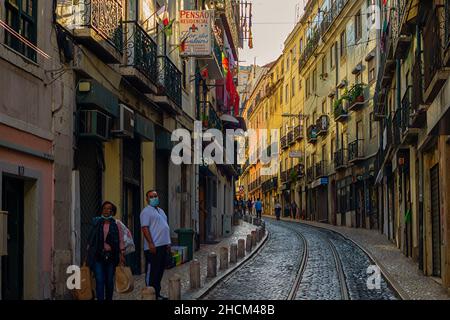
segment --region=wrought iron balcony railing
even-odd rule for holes
[[[290,145],[294,143],[295,142],[294,137],[294,133],[293,131],[289,131],[287,135],[287,141],[288,145]]]
[[[288,172],[290,171],[282,171],[280,177],[281,182],[284,183],[288,182],[289,177]]]
[[[303,164],[299,164],[294,167],[294,171],[296,172],[298,178],[300,178],[304,177],[305,173],[305,168]]]
[[[411,127],[410,118],[411,112],[411,97],[410,99],[411,93],[411,86],[409,86],[406,91],[402,99],[402,109],[401,122],[401,126],[402,134],[406,134],[404,133]]]
[[[341,100],[337,102],[336,103],[334,107],[334,115],[335,121],[339,122],[343,122],[347,121],[348,117],[348,113],[344,108],[344,102]]]
[[[446,47],[447,49],[450,48],[450,0],[446,0],[445,3],[445,37]]]
[[[303,126],[301,125],[299,125],[294,128],[294,138],[296,141],[299,140],[303,139]]]
[[[347,153],[345,149],[340,149],[334,153],[334,160],[335,170],[339,171],[340,170],[345,169],[347,166]]]
[[[417,53],[415,57],[415,61],[412,70],[412,78],[413,80],[411,96],[411,126],[418,128],[422,127],[426,121],[426,110],[424,106],[423,93],[423,74],[421,54]]]
[[[288,148],[287,136],[284,136],[280,138],[280,140],[281,148],[284,149]]]
[[[328,171],[327,162],[323,160],[316,163],[315,168],[315,178],[320,178],[325,177],[328,175]]]
[[[157,44],[147,32],[135,21],[128,21],[123,23],[124,36],[125,40],[125,46],[124,50],[125,56],[125,66],[132,66],[139,70],[143,75],[156,84],[158,81],[157,56]]]
[[[81,9],[75,18],[74,16],[75,24],[81,27],[88,27],[93,29],[119,51],[121,51],[123,46],[122,23],[123,10],[122,5],[122,1],[118,0],[83,0],[85,1],[79,1],[78,7]]]
[[[363,160],[364,158],[364,140],[360,139],[359,139],[349,143],[348,150],[348,161],[352,163],[358,161]]]
[[[163,94],[167,95],[178,107],[182,107],[182,74],[173,62],[166,56],[158,56],[158,75],[159,73],[158,81]]]
[[[312,166],[308,168],[307,169],[307,180],[308,182],[312,182],[315,178],[315,168],[316,167]]]

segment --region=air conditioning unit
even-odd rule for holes
[[[78,113],[78,136],[81,137],[91,138],[98,139],[103,141],[107,141],[109,137],[110,124],[111,118],[105,114],[99,111],[95,110],[79,110]]]
[[[120,112],[120,117],[115,120],[111,133],[116,137],[125,138],[127,137],[132,138],[134,137],[135,121],[134,115],[134,111],[122,104],[119,104]]]
[[[4,211],[0,211],[0,258],[1,256],[5,256],[8,254],[7,249],[7,239],[8,235],[7,228],[7,221],[8,213]]]

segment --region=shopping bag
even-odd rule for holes
[[[128,267],[124,265],[120,265],[116,267],[115,278],[115,284],[116,292],[122,294],[132,292],[134,289],[134,279],[132,273],[131,268]]]
[[[133,237],[130,231],[121,220],[116,220],[116,222],[119,228],[121,228],[121,231],[123,235],[123,237],[125,248],[125,255],[131,254],[132,253],[136,251],[134,242]]]
[[[90,268],[84,263],[82,267],[80,269],[80,276],[81,274],[80,283],[80,288],[79,290],[75,290],[74,294],[76,299],[79,300],[92,300],[94,296],[93,293],[94,287],[94,283]]]

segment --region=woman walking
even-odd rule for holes
[[[89,236],[87,260],[89,266],[94,272],[96,284],[96,292],[97,300],[112,300],[114,289],[114,279],[116,267],[125,261],[124,256],[125,247],[121,228],[119,228],[114,217],[117,211],[117,207],[112,203],[108,201],[101,206],[100,215],[93,220],[93,225]]]

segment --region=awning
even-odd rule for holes
[[[311,188],[313,189],[316,188],[320,186],[325,186],[329,184],[329,179],[327,178],[321,178],[316,180],[311,184]]]
[[[223,122],[226,122],[239,125],[240,124],[239,120],[234,117],[231,115],[227,114],[223,114],[220,118]]]
[[[241,130],[247,131],[247,129],[245,120],[241,117],[235,117],[229,114],[223,114],[220,118],[223,123],[224,127],[227,129],[243,129]]]

